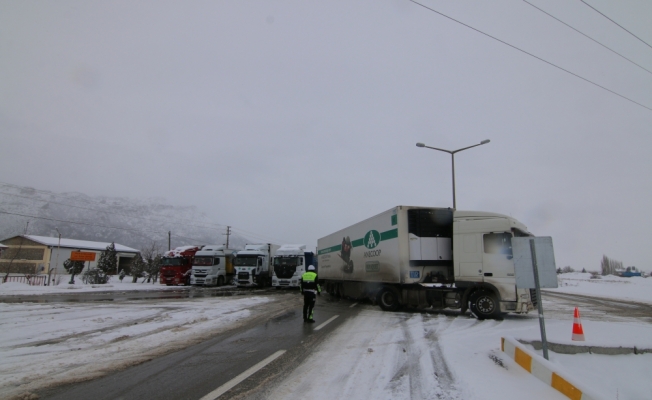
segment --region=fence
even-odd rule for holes
[[[14,275],[6,277],[5,282],[13,282],[26,283],[33,286],[44,286],[48,275]]]

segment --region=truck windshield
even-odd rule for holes
[[[289,266],[294,267],[298,266],[298,257],[277,257],[275,258],[274,259],[274,266]]]
[[[258,257],[256,256],[242,256],[238,255],[233,261],[234,266],[257,266],[257,261]]]
[[[213,257],[207,256],[198,256],[200,257],[195,257],[195,259],[193,265],[200,266],[212,266],[213,264]]]
[[[161,262],[162,267],[163,266],[181,266],[186,264],[185,259],[183,258],[166,258],[164,257]]]

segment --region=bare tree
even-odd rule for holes
[[[147,266],[146,262],[143,259],[142,255],[139,252],[135,257],[133,263],[132,261],[131,267],[132,283],[136,283],[138,278],[139,277],[143,274]]]
[[[623,268],[623,264],[622,262],[611,259],[604,254],[601,263],[601,272],[603,276],[610,275],[615,275],[616,271]]]
[[[28,220],[25,226],[25,233],[20,238],[20,242],[18,245],[18,249],[11,258],[8,265],[7,266],[7,271],[5,274],[4,278],[2,278],[2,282],[5,283],[9,277],[9,273],[11,270],[11,266],[16,258],[20,253],[20,249],[24,248],[23,247],[23,241],[25,241],[25,235],[27,235],[27,229],[29,226],[29,222]]]
[[[147,277],[148,283],[151,279],[152,283],[156,283],[160,272],[162,252],[158,244],[153,241],[150,245],[143,249],[142,254],[146,265],[145,270]]]

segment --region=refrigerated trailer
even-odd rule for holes
[[[492,318],[504,312],[526,313],[534,308],[529,289],[516,289],[515,273],[510,238],[517,236],[532,236],[524,225],[512,217],[495,213],[408,206],[398,206],[318,240],[319,277],[326,291],[335,296],[343,296],[358,299],[367,298],[377,303],[385,310],[396,310],[403,306],[436,309],[458,309],[464,314],[468,309],[479,319]]]

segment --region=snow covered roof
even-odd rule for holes
[[[61,238],[60,247],[65,248],[70,248],[92,250],[98,250],[103,251],[111,243],[103,242],[98,242],[70,239]],[[25,238],[44,245],[55,247],[59,246],[59,237],[50,237],[31,235],[23,235]],[[117,252],[134,253],[138,253],[139,250],[115,243],[115,248]]]

